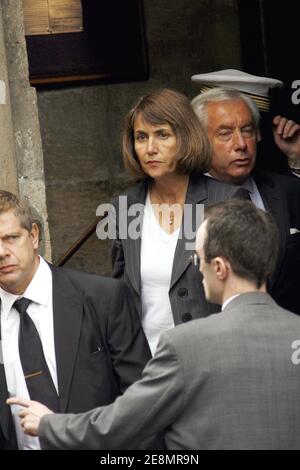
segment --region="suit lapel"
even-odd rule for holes
[[[17,443],[14,424],[10,408],[6,403],[6,399],[8,398],[8,393],[6,380],[4,366],[3,364],[0,364],[0,426],[3,435],[6,441],[5,448],[12,450],[17,449]],[[0,435],[1,437],[1,430]]]
[[[257,174],[254,178],[264,203],[266,210],[273,215],[279,229],[279,250],[276,268],[272,277],[271,278],[271,284],[273,283],[282,264],[285,252],[287,237],[287,230],[289,226],[288,216],[288,212],[285,207],[285,201],[279,191],[279,189],[267,175],[261,174]]]
[[[50,265],[52,271],[53,287],[53,310],[54,330],[55,350],[56,356],[57,372],[59,395],[60,412],[65,412],[68,404],[69,392],[74,368],[77,355],[83,310],[83,293],[76,289],[64,272],[60,269]]]
[[[141,287],[140,264],[140,258],[141,244],[141,240],[142,239],[138,238],[135,243],[130,243],[128,252],[129,254],[129,264],[128,268],[131,272],[131,277],[130,277],[134,290],[139,294],[141,291]]]
[[[0,421],[2,432],[8,442],[9,436],[11,423],[11,419],[10,410],[8,405],[6,405],[6,399],[8,398],[8,394],[5,374],[4,365],[0,363]]]
[[[201,205],[208,206],[215,203],[224,201],[234,196],[238,188],[232,185],[226,183],[222,183],[204,175],[190,178],[189,184],[186,197],[184,212],[183,221],[174,256],[172,274],[170,288],[172,288],[187,268],[191,261],[190,257],[194,250],[195,236],[198,228],[203,220],[202,215],[204,215],[200,207]],[[192,227],[193,238],[187,237],[187,230]]]
[[[197,220],[196,216],[198,209],[201,216],[201,209],[200,204],[204,204],[208,197],[208,192],[205,177],[201,175],[199,178],[190,178],[185,203],[183,218],[174,256],[170,288],[170,290],[178,280],[180,278],[191,262],[190,257],[193,252],[193,247],[195,240],[195,235],[191,238],[188,233],[191,226],[192,228],[191,234],[196,232],[197,228],[197,225],[201,224],[202,220]],[[197,208],[197,203],[200,206]]]
[[[126,210],[122,211],[123,216],[127,218],[127,222],[124,220],[124,224],[129,228],[136,218],[137,214],[130,214],[130,210],[132,210],[134,204],[140,204],[141,214],[140,221],[141,219],[141,226],[139,228],[140,235],[136,240],[127,235],[127,239],[122,241],[125,247],[126,245],[126,269],[132,286],[139,295],[141,291],[140,259],[141,247],[141,237],[142,229],[143,211],[148,188],[148,181],[138,183],[138,184],[129,190],[127,196],[127,201]]]

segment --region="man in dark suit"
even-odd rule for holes
[[[195,111],[206,130],[212,144],[213,152],[212,165],[208,175],[215,179],[237,185],[247,190],[250,198],[256,206],[270,212],[276,220],[280,234],[280,248],[277,266],[269,284],[269,291],[278,303],[283,307],[300,315],[300,279],[298,273],[300,262],[300,186],[296,178],[264,172],[259,172],[254,170],[256,160],[257,144],[259,137],[259,112],[254,102],[248,97],[235,90],[219,88],[215,88],[201,94],[193,100],[193,106]]]
[[[266,292],[266,280],[274,268],[278,247],[276,226],[269,215],[249,202],[231,200],[208,209],[206,221],[202,224],[197,236],[197,253],[195,269],[201,269],[206,298],[222,305],[222,312],[178,326],[162,333],[154,358],[147,365],[141,378],[110,406],[98,408],[82,414],[54,414],[38,402],[12,398],[9,402],[25,406],[20,414],[25,432],[39,435],[43,449],[135,449],[148,437],[164,430],[167,449],[177,450],[264,449],[300,449],[300,405],[299,396],[300,378],[297,346],[300,335],[300,320],[298,316],[280,308]]]
[[[0,291],[1,305],[0,410],[0,448],[39,449],[38,439],[27,439],[20,427],[16,416],[18,408],[13,408],[11,413],[5,402],[7,396],[22,393],[29,397],[32,393],[32,383],[37,391],[35,396],[46,399],[41,388],[44,383],[34,381],[46,379],[58,411],[82,412],[96,406],[109,404],[130,385],[137,380],[151,355],[137,315],[132,306],[124,283],[49,265],[38,255],[39,231],[26,205],[10,192],[0,191]],[[34,370],[29,374],[24,371],[25,358],[35,348],[36,340],[42,347],[43,364],[40,370]],[[29,299],[26,310],[21,312],[18,307],[20,298]],[[21,346],[21,342],[28,337],[25,328],[30,328],[31,339]]]

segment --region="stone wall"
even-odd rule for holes
[[[44,175],[43,156],[37,105],[36,90],[30,86],[28,76],[28,65],[23,24],[22,0],[0,0],[0,79],[5,85],[5,103],[0,104],[1,149],[0,153],[1,163],[0,188],[14,192],[29,200],[34,213],[43,225],[43,237],[41,247],[41,253],[51,260],[51,249],[48,225]]]
[[[54,260],[58,259],[64,252],[94,220],[97,205],[108,201],[113,193],[118,193],[127,180],[122,168],[120,146],[120,132],[124,115],[139,96],[154,88],[164,86],[172,87],[187,94],[191,98],[197,94],[199,88],[189,80],[192,74],[240,66],[239,24],[236,0],[144,0],[146,29],[149,49],[150,77],[149,81],[106,85],[78,86],[64,89],[38,92],[38,102],[44,154],[48,211]],[[109,247],[107,243],[97,240],[95,235],[67,265],[97,273],[110,274]]]
[[[14,192],[18,192],[17,175],[17,166],[13,136],[13,127],[10,97],[8,71],[7,64],[6,41],[4,26],[3,11],[2,5],[0,2],[0,85],[1,89],[0,104],[0,133],[1,137],[0,158],[1,171],[0,174],[0,188]]]

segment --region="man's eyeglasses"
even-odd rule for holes
[[[190,256],[190,260],[193,265],[198,269],[200,269],[201,258],[199,257],[197,253],[194,253],[194,254]]]

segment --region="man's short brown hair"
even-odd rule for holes
[[[176,169],[179,174],[194,174],[201,173],[210,168],[211,164],[211,147],[208,139],[196,115],[193,110],[189,100],[186,96],[174,90],[168,89],[159,89],[148,94],[140,98],[136,104],[126,116],[123,134],[123,155],[125,167],[135,180],[144,180],[147,176],[141,167],[134,149],[134,125],[135,119],[139,116],[148,123],[154,125],[169,124],[175,134],[178,146],[177,157],[177,165]]]
[[[0,214],[10,211],[13,211],[14,215],[19,219],[21,227],[29,231],[31,230],[33,222],[37,224],[40,229],[40,224],[34,219],[30,208],[26,201],[21,200],[17,196],[10,192],[2,190],[0,190]]]
[[[234,273],[240,277],[256,283],[257,288],[260,288],[273,272],[277,260],[279,240],[278,233],[278,229],[271,215],[258,208],[251,202],[244,200],[233,199],[228,201],[208,207],[205,211],[205,218],[207,219],[206,230],[206,235],[204,243],[204,251],[205,261],[209,264],[214,257],[222,256],[228,260]]]

